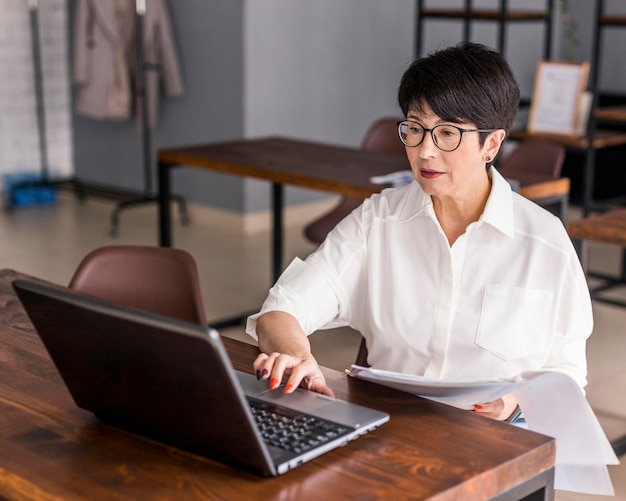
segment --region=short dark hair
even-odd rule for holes
[[[511,128],[519,106],[520,91],[512,70],[504,57],[493,49],[477,43],[464,42],[457,45],[440,50],[414,61],[403,75],[398,92],[398,101],[405,118],[410,110],[422,111],[424,105],[428,105],[436,115],[446,121],[474,123],[478,128],[491,128],[504,129],[507,133]],[[481,134],[481,144],[487,135]]]

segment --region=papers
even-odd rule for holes
[[[492,401],[509,392],[515,387],[515,382],[454,382],[434,380],[418,376],[352,365],[351,369],[346,371],[349,375],[374,382],[403,391],[438,401],[467,410],[473,409],[474,404]]]
[[[555,477],[555,488],[593,494],[614,495],[606,464],[620,464],[594,413],[577,384],[567,375],[557,372],[525,372],[519,380],[494,382],[488,381],[464,382],[451,382],[432,380],[423,377],[357,366],[353,365],[347,372],[351,376],[375,382],[396,389],[465,409],[470,409],[476,404],[494,400],[507,393],[512,393],[522,408],[529,429],[555,438],[557,445]]]
[[[411,170],[403,170],[383,175],[370,177],[370,182],[374,184],[390,184],[394,186],[400,186],[406,184],[410,182],[414,179]]]

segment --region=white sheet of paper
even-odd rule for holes
[[[473,409],[474,404],[492,401],[509,392],[517,385],[513,382],[476,381],[472,382],[455,382],[434,380],[419,376],[352,365],[351,369],[347,371],[350,375],[375,382],[393,388],[442,402],[466,410]]]
[[[367,380],[464,409],[472,409],[474,404],[492,401],[507,393],[512,393],[522,408],[529,429],[555,438],[557,443],[555,475],[555,488],[592,494],[615,495],[606,465],[619,462],[594,413],[577,384],[567,375],[556,372],[531,372],[523,374],[519,381],[501,381],[451,382],[432,380],[424,377],[362,367],[354,365],[346,372],[351,376]]]

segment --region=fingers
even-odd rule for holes
[[[274,352],[269,355],[262,353],[258,356],[253,364],[258,379],[265,379],[269,380],[270,389],[276,389],[282,381],[286,369],[290,368],[297,364],[297,359],[291,356]],[[296,385],[299,384],[299,380]]]
[[[495,401],[479,404],[474,406],[474,411],[486,417],[494,419],[499,420],[502,413],[504,409],[504,404],[501,398]]]
[[[332,390],[328,387],[316,361],[313,357],[309,357],[301,358],[275,352],[270,354],[261,353],[255,360],[253,364],[258,379],[265,379],[269,381],[270,390],[278,388],[287,375],[289,376],[285,384],[285,393],[292,393],[299,386],[303,386],[310,390],[330,396],[334,397]]]
[[[285,392],[292,392],[302,381],[307,373],[298,367],[304,362],[300,359],[286,354],[276,352],[269,354],[261,353],[257,358],[253,364],[258,379],[265,379],[269,381],[270,390],[278,388],[288,372],[291,374],[287,382]]]
[[[336,398],[334,392],[327,386],[325,382],[322,377],[322,380],[313,382],[308,388],[309,390],[317,392],[323,394],[332,398]]]
[[[498,420],[506,420],[513,412],[517,406],[517,401],[510,395],[508,394],[495,401],[475,405],[474,411],[484,416]]]
[[[286,393],[292,393],[300,383],[295,383],[300,380],[306,389],[335,398],[333,391],[326,385],[325,379],[316,363],[313,371],[308,370],[307,366],[303,364],[295,367],[287,383],[285,390]]]
[[[264,352],[257,356],[257,357],[253,363],[253,367],[255,370],[257,379],[267,379],[269,375],[269,370],[265,368],[264,363],[268,357]]]

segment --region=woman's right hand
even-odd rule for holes
[[[264,379],[269,380],[270,389],[274,389],[278,388],[284,377],[289,376],[285,384],[285,393],[292,393],[298,386],[302,386],[309,390],[334,397],[334,393],[327,385],[324,377],[316,361],[312,355],[307,355],[300,357],[283,353],[274,352],[270,354],[261,353],[254,362],[253,366],[256,372],[258,379]]]
[[[287,375],[285,393],[291,393],[299,386],[333,397],[333,392],[328,386],[316,360],[312,355],[308,339],[298,322],[292,315],[281,311],[270,311],[260,316],[257,321],[256,332],[259,342],[259,349],[263,352],[256,359],[253,365],[259,379],[265,379],[269,380],[271,390],[277,388]]]

